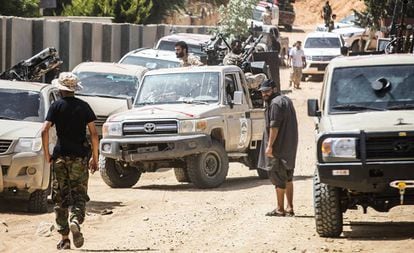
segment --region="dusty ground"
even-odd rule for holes
[[[86,222],[82,227],[87,241],[82,249],[73,251],[94,252],[138,252],[142,251],[157,252],[385,252],[412,252],[414,245],[414,209],[410,207],[397,207],[389,213],[378,213],[369,208],[368,214],[363,215],[361,210],[349,211],[345,214],[344,231],[340,239],[329,239],[321,238],[316,234],[312,201],[312,177],[315,162],[313,120],[306,116],[306,99],[319,97],[321,83],[317,80],[302,83],[303,90],[296,90],[289,94],[296,106],[300,129],[300,142],[294,180],[295,188],[294,202],[297,216],[293,218],[281,217],[267,217],[263,214],[275,207],[274,189],[267,180],[259,180],[256,173],[239,164],[232,164],[227,181],[220,188],[209,190],[194,189],[190,184],[177,183],[172,171],[147,174],[131,189],[112,189],[105,185],[98,173],[90,177],[90,194],[91,200],[88,204]],[[36,215],[23,213],[20,202],[0,201],[0,252],[55,252],[55,244],[60,238],[55,230],[49,233],[47,229],[53,224],[55,218],[50,204],[48,214]],[[303,39],[309,27],[303,30],[296,27],[295,33],[288,34],[291,40]],[[282,89],[287,89],[288,70],[282,70]],[[113,214],[101,215],[103,210],[111,210]],[[41,227],[47,230],[38,232]]]

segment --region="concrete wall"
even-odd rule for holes
[[[0,72],[4,71],[22,60],[27,59],[39,52],[46,47],[55,47],[64,63],[60,70],[65,71],[70,71],[78,64],[84,61],[96,61],[117,62],[123,55],[132,50],[142,47],[153,47],[160,37],[170,34],[172,31],[179,32],[202,33],[207,33],[211,27],[195,26],[174,26],[162,24],[154,25],[118,24],[82,21],[60,20],[53,20],[41,18],[30,19],[0,16]]]

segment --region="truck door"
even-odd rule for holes
[[[246,99],[243,99],[243,103],[237,105],[232,103],[234,99],[234,92],[239,91],[244,92],[240,85],[241,80],[238,71],[233,73],[225,73],[224,87],[225,91],[224,92],[224,103],[226,106],[224,114],[226,122],[226,150],[231,151],[241,151],[245,149],[249,145],[251,132],[250,119],[245,115],[249,113],[249,108]]]

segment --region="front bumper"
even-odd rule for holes
[[[385,162],[381,162],[351,163],[318,163],[317,166],[320,179],[321,182],[332,186],[353,190],[359,192],[382,192],[391,190],[394,191],[398,191],[395,189],[390,187],[390,182],[398,180],[402,181],[405,180],[414,180],[414,161],[389,161]]]
[[[329,62],[325,62],[321,61],[322,62],[316,61],[307,61],[306,67],[302,70],[302,73],[308,75],[324,75],[326,67],[328,66]]]
[[[146,161],[155,161],[181,158],[190,155],[201,153],[207,151],[211,146],[211,139],[209,135],[198,135],[168,136],[133,137],[135,138],[124,138],[114,139],[116,138],[101,139],[100,144],[100,154],[106,157],[127,162]]]
[[[45,164],[43,154],[40,152],[24,152],[20,153],[15,153],[0,156],[0,193],[5,193],[7,189],[16,189],[20,191],[26,191],[31,193],[37,190],[46,190],[49,185],[50,171],[49,167]],[[31,174],[27,173],[31,170]]]

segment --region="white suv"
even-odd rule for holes
[[[340,55],[340,48],[345,45],[343,38],[338,34],[326,32],[314,32],[308,34],[303,44],[303,48],[306,58],[306,66],[303,70],[303,79],[308,75],[323,75],[327,66],[332,59]]]

